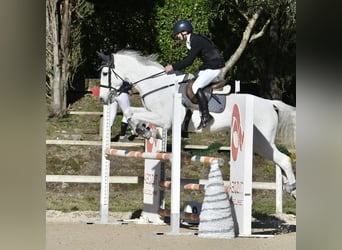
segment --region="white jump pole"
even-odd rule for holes
[[[159,187],[159,183],[161,180],[163,172],[162,169],[164,166],[164,162],[158,159],[145,159],[144,170],[144,176],[143,199],[144,205],[143,212],[140,218],[141,222],[150,223],[150,222],[159,224],[164,223],[160,218],[159,211],[161,202],[164,200],[163,193]],[[151,131],[156,132],[163,134],[163,139],[159,139],[155,138],[145,139],[145,152],[150,153],[165,152],[164,143],[167,139],[167,135],[163,128],[158,128],[151,124],[147,124],[148,127],[150,127]]]
[[[172,135],[172,149],[171,168],[172,166],[171,173],[171,182],[172,180],[171,187],[171,233],[175,233],[175,234],[179,233],[180,223],[180,183],[181,151],[181,125],[182,121],[179,113],[182,107],[181,100],[183,95],[176,90],[174,96],[173,112]]]
[[[110,109],[111,105],[103,105],[103,109],[102,144],[101,167],[101,186],[100,209],[100,224],[104,224],[108,223],[109,199],[109,187],[110,165],[110,161],[106,158],[105,149],[110,148],[111,138],[111,134],[110,113]]]
[[[102,141],[101,164],[101,180],[100,203],[100,221],[94,223],[99,224],[126,224],[121,221],[117,221],[109,222],[108,218],[109,216],[109,198],[110,176],[110,160],[106,156],[106,149],[110,148],[111,144],[111,121],[110,117],[112,105],[108,104],[103,105],[103,112],[102,135]]]

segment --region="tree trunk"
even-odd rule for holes
[[[71,5],[72,3],[68,0],[64,0],[61,5],[61,30],[60,42],[61,50],[61,80],[60,78],[62,89],[61,87],[61,92],[63,96],[62,99],[62,110],[66,110],[67,106],[66,93],[67,87],[68,89],[69,69],[69,60],[70,56],[69,49],[70,40],[71,18],[71,9],[72,9]]]
[[[225,64],[225,66],[222,71],[219,77],[220,79],[224,79],[224,78],[227,73],[238,60],[241,56],[247,45],[251,36],[252,31],[255,24],[260,15],[261,11],[262,10],[258,10],[248,21],[248,23],[244,32],[239,46],[234,53]]]
[[[46,64],[48,81],[51,86],[52,92],[52,101],[51,105],[52,111],[52,115],[57,116],[61,115],[63,108],[62,102],[63,96],[61,89],[62,89],[60,65],[59,42],[59,22],[58,9],[59,3],[53,0],[48,0],[47,3],[47,39],[46,43],[47,51],[47,66]]]
[[[50,86],[52,90],[51,96],[52,101],[51,106],[53,116],[60,116],[64,114],[67,107],[66,92],[68,85],[70,62],[69,64],[70,52],[70,41],[71,19],[71,1],[67,0],[48,0],[46,5],[47,9],[47,41],[46,45],[47,49],[47,63],[46,67],[47,71],[47,82]]]

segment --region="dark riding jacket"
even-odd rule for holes
[[[182,60],[172,64],[173,70],[178,71],[182,70],[191,65],[198,56],[203,62],[199,69],[199,70],[210,69],[217,69],[225,67],[225,62],[216,45],[208,38],[204,36],[199,34],[191,33],[190,40],[190,44],[191,48],[188,52],[187,56]]]

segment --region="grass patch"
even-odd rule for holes
[[[262,202],[258,201],[254,201],[253,203],[252,210],[252,216],[256,218],[261,215],[266,215],[275,214],[276,208],[275,203],[274,201]],[[288,214],[292,214],[296,215],[296,206],[295,201],[287,201],[283,202],[283,213]]]

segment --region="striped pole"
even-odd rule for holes
[[[137,158],[152,159],[167,160],[171,160],[172,156],[172,153],[166,153],[160,152],[154,153],[137,151],[127,150],[122,150],[110,148],[106,148],[104,153],[108,156],[113,156],[130,157]],[[224,159],[215,157],[192,155],[186,153],[182,153],[181,156],[182,161],[187,162],[199,162],[207,164],[210,164],[216,161],[217,161],[220,166],[224,165]]]
[[[204,185],[206,184],[192,183],[188,183],[184,184],[181,182],[182,185],[184,190],[201,191],[205,191],[206,186]],[[161,181],[159,184],[160,187],[163,188],[167,189],[171,189],[171,186],[172,182],[170,181]],[[231,186],[227,185],[225,187],[224,185],[225,192],[229,193],[230,191],[230,187]]]

